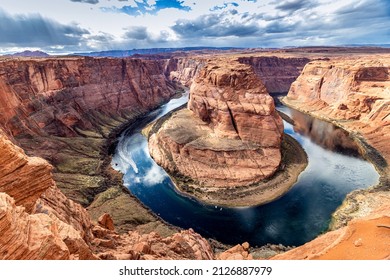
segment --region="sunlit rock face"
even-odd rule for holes
[[[293,106],[309,112],[315,116],[336,121],[348,130],[362,133],[368,142],[381,152],[385,157],[390,158],[390,149],[386,135],[390,135],[390,57],[386,54],[376,56],[367,56],[356,59],[342,58],[338,59],[313,61],[307,64],[299,78],[293,83],[285,101]]]
[[[190,98],[187,109],[176,113],[165,123],[157,133],[151,136],[149,146],[151,154],[158,163],[171,172],[176,172],[192,178],[204,186],[223,187],[242,186],[257,182],[272,175],[277,170],[281,159],[280,146],[282,138],[283,126],[282,121],[275,109],[273,100],[267,92],[266,88],[250,66],[242,64],[235,60],[217,59],[208,62],[193,81],[190,91]]]
[[[77,136],[77,129],[92,129],[104,122],[102,115],[108,116],[127,117],[139,113],[146,112],[168,100],[174,93],[174,87],[164,75],[165,62],[150,60],[131,59],[85,58],[52,58],[36,60],[25,59],[20,61],[10,60],[0,61],[0,108],[2,112],[0,116],[0,123],[6,131],[10,131],[14,136],[22,133],[37,134],[47,133],[58,136]]]

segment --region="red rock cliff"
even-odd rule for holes
[[[188,107],[192,112],[184,110],[173,115],[169,122],[164,123],[159,132],[152,135],[149,144],[151,154],[158,163],[170,171],[179,173],[194,179],[202,185],[218,187],[245,186],[271,176],[278,168],[281,158],[280,148],[283,130],[282,120],[277,113],[272,99],[268,94],[264,86],[250,66],[242,64],[235,60],[219,59],[213,61],[209,61],[192,83]]]
[[[307,64],[299,78],[294,82],[287,96],[284,100],[287,104],[317,117],[331,121],[351,132],[358,140],[368,158],[375,163],[381,175],[380,183],[367,190],[360,190],[349,194],[343,204],[334,214],[332,229],[336,229],[325,234],[304,245],[274,258],[279,259],[390,259],[390,239],[388,234],[390,193],[389,188],[389,169],[387,163],[390,159],[390,149],[388,144],[390,137],[390,57],[386,55],[367,55],[354,58],[336,58],[328,60],[313,61]],[[380,152],[373,151],[372,147]]]
[[[240,57],[239,60],[242,63],[247,64],[252,66],[256,74],[260,77],[263,82],[269,93],[284,93],[289,91],[291,85],[297,78],[300,74],[305,65],[311,60],[309,58],[299,57],[291,57],[263,56],[251,56],[249,57]]]
[[[89,129],[99,124],[96,115],[116,115],[124,117],[138,113],[146,112],[169,99],[174,92],[173,87],[163,74],[164,64],[154,60],[124,59],[65,58],[61,59],[21,60],[10,60],[0,61],[0,110],[3,112],[0,117],[0,122],[6,130],[11,132],[14,136],[22,133],[37,134],[46,133],[59,136],[71,136],[78,135],[74,128]]]
[[[292,86],[285,101],[292,106],[302,108],[315,116],[336,121],[347,130],[359,132],[373,146],[377,149],[389,160],[390,148],[387,142],[387,135],[390,135],[390,68],[390,58],[386,56],[378,57],[369,56],[356,59],[338,59],[314,61],[307,64],[301,75]]]

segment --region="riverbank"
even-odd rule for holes
[[[374,147],[368,144],[364,136],[358,131],[352,130],[346,125],[349,121],[338,121],[326,116],[326,115],[315,113],[311,111],[303,109],[299,106],[299,102],[295,102],[287,97],[279,99],[281,103],[310,116],[329,122],[336,126],[341,128],[348,132],[359,148],[359,151],[363,158],[373,164],[380,177],[378,184],[373,185],[365,189],[353,191],[347,195],[342,204],[333,214],[331,222],[328,230],[332,231],[340,228],[346,226],[348,222],[356,218],[363,218],[377,211],[375,209],[381,209],[384,204],[379,201],[386,201],[390,196],[390,169],[384,156]],[[378,201],[377,197],[382,197]]]
[[[297,141],[289,135],[284,134],[283,138],[281,151],[282,155],[282,160],[279,168],[274,175],[267,179],[247,186],[227,187],[209,187],[203,186],[191,178],[184,176],[178,172],[174,173],[167,171],[177,190],[182,195],[194,198],[206,204],[219,206],[232,207],[242,207],[263,205],[280,197],[288,191],[296,182],[299,175],[306,167],[308,163],[306,153]],[[146,127],[143,132],[149,139],[153,134],[158,132],[165,122],[169,121],[173,115],[182,108],[178,108],[154,123]]]

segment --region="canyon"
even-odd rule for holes
[[[283,124],[281,118],[275,109],[273,98],[269,95],[265,86],[250,65],[242,63],[238,60],[225,58],[206,61],[202,69],[194,79],[191,86],[189,100],[187,108],[175,112],[152,127],[149,135],[149,151],[154,160],[174,177],[180,190],[189,195],[193,195],[209,204],[237,206],[258,205],[272,200],[282,195],[296,180],[299,174],[305,167],[306,156],[298,157],[305,153],[296,142],[286,136],[283,140],[293,146],[299,163],[293,168],[292,164],[275,176],[282,161],[282,148]],[[282,173],[289,173],[288,178],[284,184],[280,178]],[[272,181],[278,181],[278,186]],[[262,182],[271,177],[266,183]]]
[[[252,259],[253,255],[247,243],[217,252],[210,242],[191,230],[180,230],[165,223],[143,206],[122,186],[121,175],[110,168],[110,153],[115,146],[115,138],[129,123],[167,101],[182,90],[184,86],[203,87],[202,82],[192,78],[201,76],[209,56],[199,55],[166,58],[127,58],[123,59],[68,57],[31,59],[27,58],[0,58],[0,147],[2,156],[0,174],[0,259]],[[231,68],[256,73],[264,83],[260,88],[272,93],[287,91],[294,82],[284,103],[318,117],[330,120],[354,134],[369,159],[374,161],[382,176],[378,186],[350,194],[340,209],[335,213],[332,230],[307,244],[274,257],[291,259],[324,258],[389,258],[388,217],[388,168],[386,163],[390,153],[386,144],[389,125],[389,57],[385,54],[354,54],[360,60],[337,56],[337,50],[333,54],[299,51],[293,52],[257,53],[233,54],[226,60],[225,55],[211,54],[221,60],[240,62]],[[254,136],[237,133],[231,121],[228,132],[244,138]],[[196,102],[191,105],[198,108],[198,115],[211,119]],[[378,253],[367,254],[375,246]],[[224,129],[216,132],[224,133]]]

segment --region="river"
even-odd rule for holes
[[[370,187],[378,182],[379,176],[373,165],[360,157],[356,145],[346,132],[329,123],[316,119],[277,103],[277,109],[285,113],[294,121],[294,125],[284,122],[285,132],[295,138],[302,146],[308,155],[308,166],[300,175],[296,184],[282,197],[270,203],[261,206],[251,207],[228,208],[215,205],[208,205],[178,193],[168,175],[151,158],[148,151],[147,139],[140,133],[144,126],[187,102],[188,94],[178,99],[174,99],[127,128],[120,137],[112,162],[112,167],[124,174],[124,184],[140,201],[168,223],[185,229],[192,228],[203,236],[213,238],[226,244],[235,244],[247,241],[253,246],[261,246],[268,243],[298,246],[312,240],[321,233],[327,230],[332,214],[342,202],[347,194],[354,190]]]

